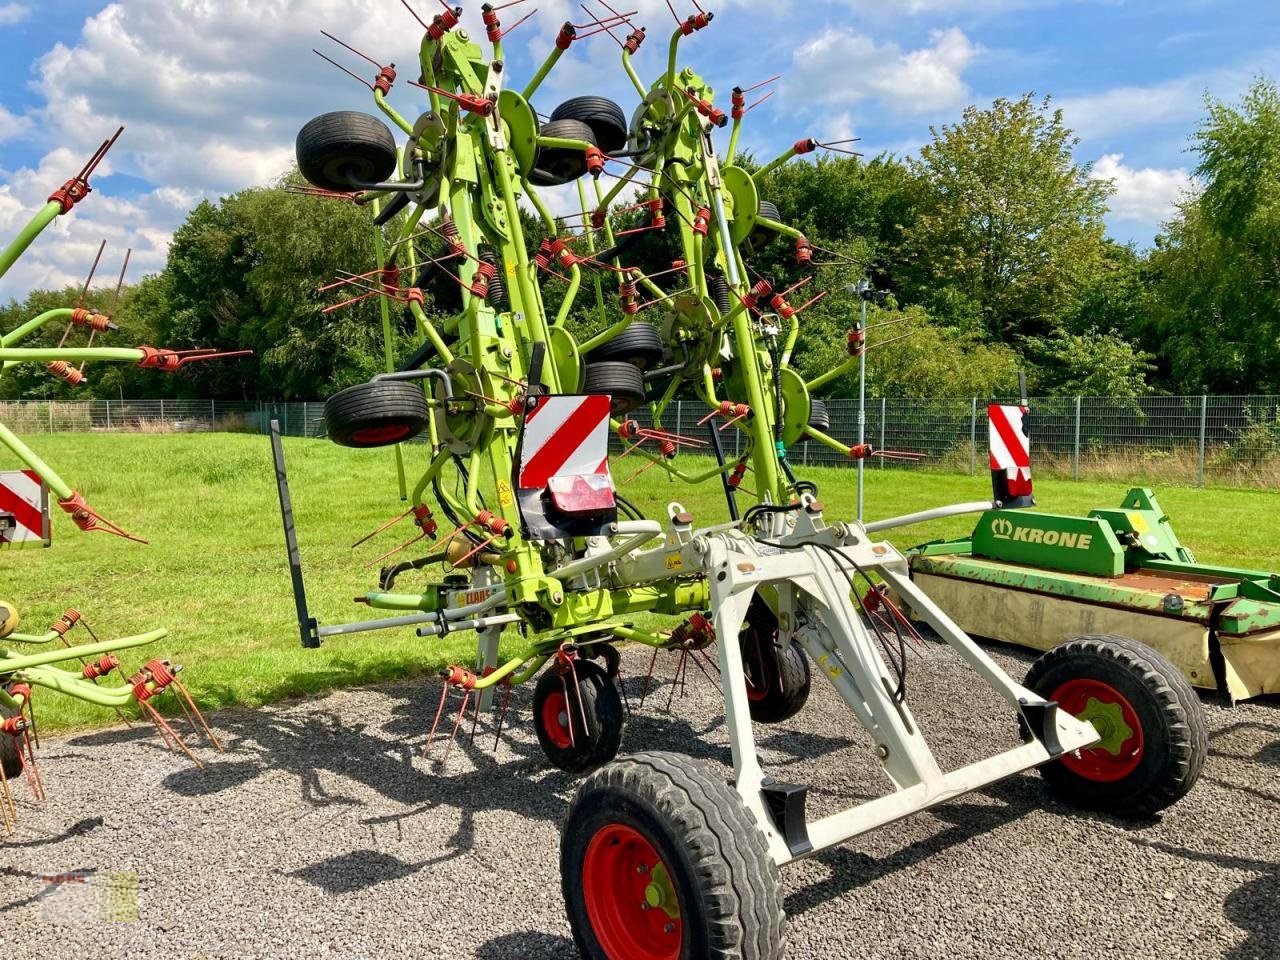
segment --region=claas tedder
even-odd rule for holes
[[[469,629],[478,635],[477,663],[448,667],[428,741],[455,736],[471,710],[497,710],[500,729],[513,685],[534,682],[532,721],[550,763],[585,778],[564,823],[561,864],[568,916],[581,954],[598,958],[781,957],[785,932],[778,866],[1035,766],[1063,798],[1142,816],[1178,800],[1195,782],[1206,749],[1200,704],[1177,670],[1155,652],[1133,643],[1069,643],[1045,654],[1022,684],[1012,679],[911,581],[905,556],[857,522],[826,517],[815,485],[797,476],[787,452],[805,436],[858,461],[877,452],[830,437],[810,392],[858,364],[865,338],[851,330],[847,364],[808,382],[790,365],[807,306],[824,295],[824,265],[846,263],[838,252],[818,251],[760,192],[771,170],[797,155],[844,146],[803,139],[755,172],[734,162],[749,91],[736,89],[726,114],[702,76],[678,62],[684,45],[714,21],[701,7],[675,19],[664,70],[646,86],[632,60],[650,33],[612,6],[585,24],[564,23],[547,58],[521,87],[504,58],[507,8],[483,5],[484,45],[460,27],[461,7],[425,15],[417,79],[423,112],[404,115],[389,100],[398,71],[332,38],[378,70],[366,83],[383,118],[353,112],[325,113],[300,130],[296,150],[306,192],[371,208],[379,260],[336,277],[328,309],[371,296],[382,301],[388,372],[332,396],[324,408],[328,437],[350,447],[398,446],[409,506],[382,529],[414,525],[389,551],[360,542],[385,567],[363,603],[386,614],[378,619],[322,626],[308,615],[278,437],[277,470],[304,645],[358,630],[413,626],[426,638]],[[718,670],[734,767],[730,783],[710,765],[670,751],[615,758],[622,738],[618,645],[627,643],[697,658]],[[782,722],[803,708],[814,668],[833,685],[869,736],[868,757],[889,779],[888,794],[818,819],[806,815],[806,786],[774,779],[759,763],[752,724]],[[905,654],[912,627],[890,597],[904,600],[1007,706],[1020,745],[954,770],[940,768],[912,714]],[[638,103],[629,113],[603,96],[574,96],[541,120],[535,107],[544,79],[574,42],[612,36]],[[728,515],[697,520],[677,502],[648,518],[619,493],[613,471],[640,462],[681,484],[720,483]],[[665,428],[675,397],[697,397],[706,407],[704,438]],[[767,245],[787,242],[798,279],[765,278],[752,265]],[[399,364],[391,358],[390,331],[403,316],[420,346]],[[580,213],[554,218],[543,191],[567,186],[578,193]],[[578,299],[594,295],[595,332],[570,321]],[[739,434],[741,455],[725,458],[726,430]],[[651,629],[656,614],[671,619],[670,629]],[[611,433],[627,446],[610,457]],[[646,426],[630,414],[646,406]]]
[[[122,651],[143,647],[168,636],[165,628],[113,640],[99,639],[78,609],[68,609],[42,633],[21,633],[18,606],[0,599],[0,820],[7,834],[13,830],[17,815],[12,782],[24,777],[34,798],[43,800],[45,792],[36,761],[38,737],[33,690],[40,687],[102,707],[111,708],[128,724],[123,708],[134,707],[155,724],[165,744],[201,765],[176,728],[155,708],[155,697],[170,690],[193,729],[221,751],[221,745],[178,676],[182,666],[154,657],[133,670],[124,667]],[[75,305],[47,310],[0,336],[0,371],[22,364],[42,364],[50,376],[74,387],[86,382],[85,366],[90,362],[133,362],[144,368],[173,371],[195,361],[238,355],[206,350],[172,350],[143,345],[133,348],[94,346],[95,337],[119,330],[113,318],[130,257],[127,251],[109,308],[104,313],[85,304],[105,246],[104,240]],[[105,533],[140,543],[145,542],[104,517],[1,421],[0,444],[25,467],[25,476],[52,493],[60,507],[80,531]],[[101,145],[79,173],[53,192],[40,210],[0,254],[0,277],[6,273],[56,217],[68,214],[93,191],[89,179],[121,134],[123,127]],[[19,346],[58,325],[63,331],[55,344]],[[90,641],[74,645],[67,637],[79,627]],[[12,498],[0,507],[22,511],[30,506]],[[86,338],[83,346],[70,342],[74,334]],[[109,684],[115,674],[125,682]]]

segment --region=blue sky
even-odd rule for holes
[[[1204,93],[1233,100],[1257,73],[1280,73],[1280,4],[1226,0],[725,0],[703,4],[718,15],[711,26],[685,42],[682,60],[702,70],[727,106],[729,88],[783,73],[775,96],[751,115],[742,139],[759,158],[769,157],[800,136],[861,136],[863,149],[909,155],[928,139],[930,126],[954,121],[966,105],[1029,91],[1053,96],[1081,137],[1077,156],[1116,184],[1108,230],[1117,239],[1148,245],[1180,193],[1192,186],[1188,137],[1202,113]],[[58,223],[0,283],[0,296],[20,296],[30,287],[57,284],[82,276],[101,238],[109,240],[105,270],[132,245],[137,274],[162,268],[168,239],[192,204],[274,178],[290,163],[295,130],[313,115],[333,109],[372,109],[365,90],[311,54],[312,45],[333,52],[318,30],[328,30],[403,70],[416,60],[418,29],[398,0],[23,0],[0,0],[0,236],[9,236],[120,122],[127,128],[88,201]],[[629,113],[637,97],[622,75],[614,42],[600,36],[575,44],[534,101],[543,113],[578,92],[612,95]],[[510,22],[535,5],[541,12],[507,41],[511,75],[527,78],[567,16],[581,23],[582,10],[568,0],[529,0],[503,15]],[[630,0],[651,36],[636,61],[646,81],[660,72],[673,22],[664,0]],[[411,116],[422,108],[420,93],[401,81],[391,99]],[[464,26],[479,37],[479,3],[465,3]],[[419,11],[435,13],[439,0],[412,0]],[[676,10],[692,12],[692,0],[678,0]]]

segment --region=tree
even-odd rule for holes
[[[1017,100],[997,99],[989,109],[967,108],[960,123],[932,130],[933,139],[910,165],[922,187],[915,224],[907,230],[903,251],[911,281],[905,292],[908,300],[928,304],[935,315],[963,324],[978,321],[989,336],[1010,343],[1015,336],[1047,333],[1097,268],[1103,256],[1103,217],[1112,184],[1091,178],[1089,166],[1076,163],[1071,153],[1077,141],[1048,97],[1037,103],[1029,93]]]

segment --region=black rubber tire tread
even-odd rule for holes
[[[598,96],[579,96],[566,101],[555,108],[550,117],[552,122],[566,119],[580,121],[591,128],[597,145],[603,152],[610,153],[622,150],[627,144],[629,136],[629,123],[621,107],[615,102],[607,98]]]
[[[589,363],[616,361],[630,363],[643,371],[657,366],[663,358],[664,350],[661,334],[653,324],[643,321],[634,321],[611,340],[591,351],[586,358]]]
[[[0,733],[0,765],[7,780],[12,781],[21,775],[23,770],[22,756],[19,750],[20,738],[6,734]],[[0,721],[6,720],[19,714],[20,710],[0,705]]]
[[[327,190],[350,191],[357,188],[343,176],[346,170],[363,182],[379,182],[387,180],[396,170],[397,156],[395,140],[389,128],[378,118],[358,111],[336,111],[314,118],[299,131],[296,140],[296,156],[301,174],[314,186]]]
[[[328,438],[338,445],[357,448],[370,448],[392,445],[412,438],[427,428],[430,412],[420,383],[407,381],[371,381],[346,388],[326,400],[323,413]],[[355,437],[361,431],[385,427],[392,428],[401,424],[407,431],[396,439],[376,442],[364,442]]]
[[[810,398],[810,413],[807,424],[817,430],[829,435],[831,428],[830,413],[824,401],[816,398]],[[801,435],[799,442],[807,442],[811,437],[806,433]]]
[[[594,773],[578,789],[562,830],[561,857],[562,889],[575,942],[584,959],[607,960],[591,932],[583,897],[582,858],[590,841],[600,828],[612,823],[628,823],[640,830],[659,852],[680,895],[684,940],[680,956],[692,960],[775,960],[785,955],[786,927],[779,870],[768,853],[765,836],[735,790],[717,776],[705,762],[668,752],[643,752],[615,762]]]
[[[1128,699],[1143,724],[1144,754],[1137,770],[1115,783],[1099,783],[1077,776],[1058,760],[1040,767],[1041,774],[1059,798],[1076,806],[1107,811],[1117,815],[1146,818],[1178,801],[1192,789],[1202,772],[1208,748],[1207,722],[1198,696],[1180,671],[1158,651],[1130,638],[1113,635],[1084,635],[1054,648],[1037,659],[1026,677],[1025,686],[1046,698],[1066,680],[1085,676],[1109,683]]]
[[[629,412],[645,401],[645,390],[642,372],[634,364],[618,361],[603,361],[584,364],[584,372],[582,394],[607,394],[611,396],[611,411],[615,416]]]
[[[753,248],[760,248],[769,244],[779,235],[775,231],[762,226],[756,226],[752,231],[749,237],[749,241]],[[759,199],[757,215],[778,222],[783,222],[777,206],[771,201]]]
[[[613,760],[620,748],[624,721],[622,701],[617,687],[610,678],[606,669],[591,661],[579,659],[574,662],[574,669],[582,696],[582,709],[574,700],[568,713],[574,728],[574,744],[567,748],[561,748],[550,739],[541,722],[543,704],[553,692],[565,692],[555,668],[544,670],[536,683],[533,700],[533,721],[538,740],[549,761],[558,768],[575,775],[589,772]],[[574,697],[571,676],[566,676],[570,697]],[[581,729],[583,709],[586,713],[586,729]]]
[[[580,178],[587,170],[585,152],[565,148],[549,147],[539,149],[534,162],[534,170],[530,173],[529,181],[535,185],[548,186],[568,184]],[[555,120],[542,125],[540,133],[544,136],[584,141],[595,146],[596,142],[591,127],[578,120]]]
[[[764,697],[748,700],[752,721],[767,724],[779,723],[796,716],[803,708],[811,691],[811,674],[808,657],[800,645],[793,640],[784,648],[778,644],[776,617],[758,594],[752,598],[741,637],[741,646],[744,668],[748,678],[757,689],[763,684],[765,692]],[[763,665],[758,658],[757,648],[763,651]]]

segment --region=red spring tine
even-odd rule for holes
[[[76,303],[77,308],[82,306],[88,292],[91,283],[98,267],[105,248],[106,240],[104,237],[101,243]]]
[[[359,82],[372,92],[375,87],[362,77],[313,47],[311,51],[321,58]]]
[[[604,30],[618,45],[621,49],[625,49],[625,45],[612,31],[609,26],[605,26]],[[594,13],[586,7],[584,3],[578,4],[588,17],[598,19]]]
[[[504,694],[502,706],[500,712],[495,736],[494,751],[496,751],[500,740],[500,736],[509,705],[512,691],[512,685],[508,682],[504,682]]]
[[[450,686],[447,678],[442,684],[442,690],[440,699],[433,723],[430,729],[426,743],[423,750],[424,757],[429,758],[430,756],[435,734],[444,711]]]
[[[851,143],[859,142],[860,138],[849,138],[844,140],[829,142],[816,142],[817,146],[828,151],[840,153],[851,156],[858,157],[864,156],[860,152],[844,149],[843,145]]]
[[[413,513],[414,508],[410,507],[408,510],[386,522],[369,534],[361,538],[352,544],[352,549],[355,549],[379,534]]]
[[[122,124],[111,137],[102,144],[82,169],[75,179],[84,182],[91,176],[109,151],[125,130]]]
[[[0,808],[0,816],[6,829],[6,835],[11,835],[16,827],[16,808],[11,790],[8,783],[8,779],[3,769],[3,765],[0,765],[0,787],[3,791],[4,803]]]
[[[172,685],[185,701],[194,715],[198,720],[201,727],[213,746],[220,752],[224,752],[223,746],[207,722],[185,686],[176,676]]]
[[[380,69],[384,69],[384,65],[356,48],[324,30],[320,30],[321,34]],[[394,68],[394,63],[390,65]]]
[[[472,694],[470,690],[466,690],[455,721],[446,750],[441,760],[441,765],[446,765],[453,744],[455,740],[462,721],[466,713]]]
[[[428,25],[406,0],[401,0],[401,3],[421,26],[424,30],[428,29]]]
[[[519,19],[516,23],[502,31],[499,39],[505,39],[519,27],[534,16],[539,12],[539,8],[535,8],[524,16]],[[516,2],[523,2],[523,0],[516,0]],[[508,4],[505,6],[510,6],[515,4]]]

